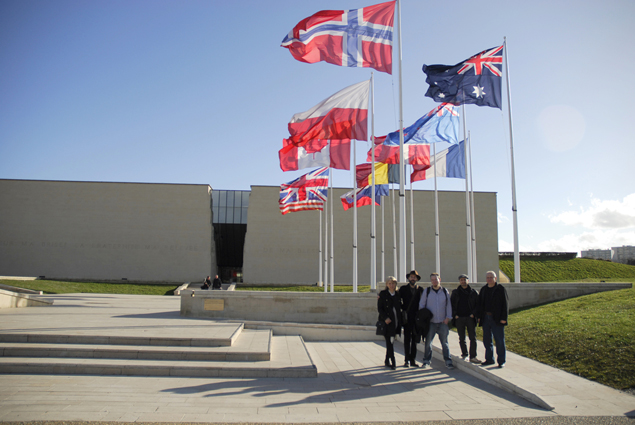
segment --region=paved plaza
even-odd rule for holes
[[[449,371],[438,358],[433,359],[432,369],[399,368],[393,371],[382,366],[385,350],[381,342],[341,342],[315,341],[306,343],[307,350],[318,372],[317,378],[271,378],[181,377],[19,374],[0,374],[0,422],[62,421],[268,423],[410,422],[485,419],[498,423],[514,423],[520,418],[528,418],[525,423],[614,423],[635,422],[627,417],[635,417],[635,397],[510,353],[506,369],[490,368],[477,375],[464,365]],[[175,332],[182,336],[199,337],[201,333],[216,334],[229,324],[207,320],[183,318],[179,315],[179,297],[75,294],[47,296],[55,301],[53,306],[0,310],[0,331],[18,333],[45,332],[109,333],[121,335],[137,330],[149,336],[160,336]],[[278,361],[289,356],[287,345],[272,343],[271,360]],[[452,353],[459,354],[456,334],[451,333]],[[403,364],[402,346],[397,344],[397,363]],[[540,402],[531,403],[531,395]],[[478,356],[483,357],[481,345]]]

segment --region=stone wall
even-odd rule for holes
[[[232,292],[196,290],[188,289],[181,291],[181,315],[189,317],[205,317],[217,319],[227,319],[253,321],[282,322],[351,325],[374,325],[377,319],[377,295],[373,293],[320,293],[298,292],[256,291],[236,291]],[[513,309],[557,301],[577,296],[612,290],[631,288],[632,283],[520,283],[504,285],[508,292],[510,308]],[[446,283],[445,286],[450,292],[457,287],[457,283]],[[479,290],[483,285],[476,285]]]
[[[216,269],[211,218],[210,197],[211,188],[207,185],[194,185],[0,180],[0,276],[43,276],[54,279],[116,280],[170,282],[201,281],[208,275],[213,275]]]

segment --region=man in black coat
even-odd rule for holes
[[[408,285],[404,285],[398,290],[401,297],[401,306],[404,313],[404,341],[405,361],[404,368],[410,366],[416,367],[420,366],[415,362],[417,351],[417,345],[420,341],[420,336],[417,332],[415,321],[418,308],[423,288],[417,285],[420,277],[416,270],[412,270],[407,276],[409,283]]]
[[[469,362],[477,364],[483,363],[477,357],[476,324],[478,316],[478,292],[469,286],[469,279],[467,275],[463,274],[459,276],[460,285],[456,289],[452,291],[451,298],[454,322],[459,336],[459,342],[462,354],[461,355],[464,361],[468,356],[468,351],[465,332],[467,330],[470,342],[469,351]]]
[[[214,290],[221,290],[222,288],[222,282],[218,275],[215,275],[215,277],[213,281],[212,288]]]
[[[503,286],[497,283],[496,273],[490,270],[486,274],[487,285],[483,286],[479,293],[479,326],[483,326],[483,341],[485,348],[485,360],[481,366],[494,365],[492,337],[495,339],[498,368],[504,368],[506,360],[505,331],[505,327],[508,323],[509,305],[507,292]]]

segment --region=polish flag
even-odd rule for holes
[[[295,114],[288,125],[290,136],[287,140],[298,147],[303,146],[312,140],[342,140],[346,139],[367,140],[367,122],[370,79],[350,86],[334,94],[307,111]],[[311,150],[306,150],[311,154]]]
[[[286,144],[279,152],[280,164],[282,171],[292,171],[317,167],[327,167],[345,170],[350,170],[350,152],[351,140],[333,140],[327,141],[319,140],[311,141],[303,147],[295,146],[286,139],[282,142]],[[322,142],[327,142],[324,146]]]

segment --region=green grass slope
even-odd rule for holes
[[[635,388],[635,297],[635,288],[588,295],[514,312],[510,316],[509,321],[510,325],[506,328],[506,342],[508,350],[581,376],[618,389]]]
[[[544,258],[533,258],[529,259],[523,258],[520,265],[521,271],[521,280],[524,282],[551,282],[574,281],[582,281],[586,280],[591,281],[610,280],[614,281],[622,279],[622,281],[630,281],[635,279],[635,266],[598,260],[577,258],[564,260]],[[513,259],[499,259],[499,267],[513,282],[514,278],[514,268]]]
[[[173,295],[174,290],[179,286],[173,285],[161,285],[141,284],[119,283],[102,283],[80,282],[45,280],[0,280],[0,283],[16,287],[40,291],[42,291],[46,294],[85,293],[116,294],[157,295]]]

